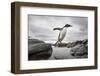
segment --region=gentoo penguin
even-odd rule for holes
[[[67,30],[68,27],[72,27],[72,25],[68,24],[67,23],[64,27],[60,28],[55,28],[52,30],[59,30],[60,32],[59,33],[58,40],[55,44],[56,47],[58,44],[61,44],[61,42],[64,38],[66,34]]]

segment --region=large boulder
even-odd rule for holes
[[[43,43],[45,42],[35,39],[31,40],[33,39],[29,40],[28,53],[28,59],[31,60],[42,60],[49,59],[49,57],[50,57],[52,53],[52,49],[51,44]]]
[[[33,44],[31,45],[38,43],[45,43],[43,41],[36,39],[28,39],[28,44],[30,45]]]

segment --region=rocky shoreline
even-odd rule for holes
[[[46,42],[36,39],[29,39],[28,42],[29,46],[28,44],[28,60],[49,60],[49,59],[53,53],[54,51],[55,53],[55,49],[51,47],[54,46],[55,48],[54,44],[44,43]],[[72,56],[76,58],[87,58],[88,56],[88,40],[87,39],[83,39],[85,40],[75,41],[76,42],[63,43],[59,45],[58,44],[58,49],[61,48],[70,48],[70,53],[67,53],[71,55],[70,58]],[[57,58],[55,56],[55,59],[58,59],[59,58],[59,59],[62,59],[60,58],[59,57]],[[69,51],[67,50],[63,49],[65,50],[64,51]],[[64,50],[60,50],[62,51]],[[57,53],[57,50],[56,51]]]

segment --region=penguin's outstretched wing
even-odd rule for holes
[[[55,28],[52,30],[62,30],[62,28]]]

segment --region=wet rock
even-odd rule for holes
[[[35,39],[37,40],[34,39],[33,39],[29,40],[28,52],[29,50],[28,55],[29,56],[28,59],[31,60],[42,60],[49,59],[49,57],[50,57],[52,53],[52,49],[51,44],[43,43],[45,42]]]
[[[28,43],[29,45],[32,44],[32,45],[38,43],[45,43],[43,41],[36,39],[28,39]]]
[[[83,44],[82,45],[78,45],[72,48],[70,52],[72,56],[76,57],[77,58],[87,58],[88,54],[88,46]]]
[[[72,48],[78,45],[84,44],[85,46],[88,42],[88,39],[83,39],[85,40],[78,40],[74,42],[71,42],[58,44],[58,47],[63,47]],[[54,44],[53,46],[55,46]]]

